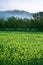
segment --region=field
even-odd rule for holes
[[[14,31],[16,32],[12,31],[14,32],[10,31],[0,31],[0,65],[43,65],[43,32],[20,32]]]

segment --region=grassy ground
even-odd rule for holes
[[[8,31],[0,31],[0,65],[43,65],[43,32],[15,32],[13,31],[14,32],[10,31],[6,32]]]

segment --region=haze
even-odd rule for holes
[[[0,11],[9,10],[15,10],[13,9],[20,10],[24,10],[32,13],[35,12],[43,11],[43,0],[0,0]]]

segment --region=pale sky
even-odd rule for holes
[[[0,0],[0,11],[3,10],[1,11],[6,10],[14,10],[12,9],[20,10],[24,10],[30,12],[36,12],[43,11],[43,0]]]

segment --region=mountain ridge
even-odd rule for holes
[[[32,16],[33,15],[29,12],[22,10],[9,10],[5,11],[0,11],[0,18],[8,18],[14,16],[14,17],[25,18],[31,18]]]

